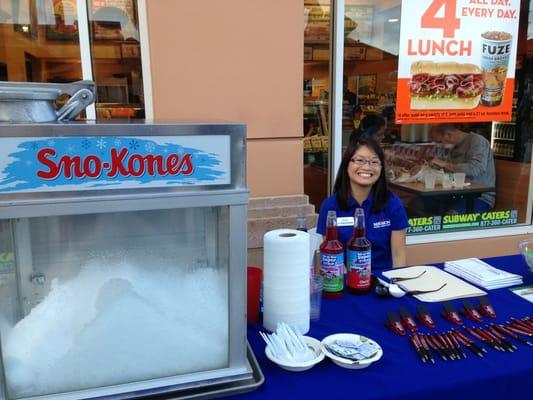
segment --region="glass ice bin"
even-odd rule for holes
[[[200,393],[225,384],[234,386],[250,380],[253,372],[247,357],[245,299],[246,234],[248,194],[245,185],[245,126],[238,124],[158,124],[142,123],[120,124],[56,123],[52,124],[0,125],[0,269],[1,399],[71,399],[103,397],[128,398],[168,394],[175,396],[196,390]]]

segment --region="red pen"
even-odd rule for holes
[[[397,314],[393,312],[388,312],[387,315],[387,320],[385,324],[390,330],[397,334],[402,336],[406,335],[406,332],[400,321],[400,320]]]
[[[409,337],[409,340],[413,347],[414,347],[415,351],[420,359],[421,361],[425,363],[426,361],[425,357],[421,350],[420,346],[416,341],[413,334],[412,333]]]
[[[505,339],[506,338],[499,333],[494,327],[489,325],[485,329],[498,339],[501,345],[505,347],[508,351],[512,352],[518,348],[513,344]]]
[[[455,360],[456,358],[454,353],[452,349],[450,349],[448,344],[441,334],[440,333],[436,333],[434,334],[437,339],[442,345],[442,349],[447,355],[451,360]]]
[[[494,338],[489,334],[481,328],[473,328],[475,327],[471,328],[476,331],[481,337],[485,339],[485,343],[486,343],[495,349],[499,351],[504,351],[504,350]]]
[[[503,351],[513,351],[510,347],[506,346],[498,337],[491,332],[488,328],[484,327],[485,328],[477,328],[480,330],[485,334],[487,338],[488,338]]]
[[[441,359],[446,361],[447,359],[446,355],[442,349],[441,346],[435,338],[429,334],[428,333],[425,337],[428,344],[441,358]]]
[[[451,340],[445,332],[441,335],[446,342],[450,351],[454,356],[456,359],[460,359],[461,357],[460,353],[458,351]]]
[[[464,299],[462,303],[463,303],[463,313],[467,318],[476,322],[483,322],[483,318],[482,317],[475,307],[473,306],[469,300],[465,299]]]
[[[463,327],[468,333],[474,337],[479,340],[483,343],[488,345],[493,348],[492,343],[491,343],[483,336],[477,332],[474,328],[464,327]]]
[[[401,322],[404,327],[412,332],[416,332],[418,329],[417,325],[416,325],[415,321],[406,307],[401,307],[399,310]]]
[[[428,344],[424,335],[420,333],[419,335],[418,333],[418,337],[422,345],[426,351],[426,353],[428,356],[429,360],[433,363],[435,363],[435,361],[431,353],[430,348]]]
[[[492,306],[489,302],[487,296],[480,296],[482,297],[478,297],[479,305],[480,303],[479,309],[480,313],[490,318],[496,318],[496,314],[493,307]]]
[[[460,332],[453,330],[452,331],[452,335],[470,351],[476,355],[480,357],[483,357],[482,348],[476,345],[475,343],[465,336],[460,334]]]
[[[448,320],[453,323],[457,325],[462,325],[463,323],[461,318],[455,308],[451,303],[447,302],[446,301],[443,305],[444,309],[443,316]]]
[[[461,338],[464,340],[475,349],[481,353],[487,353],[487,350],[483,347],[479,345],[463,333],[457,330],[453,329],[452,330],[456,336],[456,337]]]
[[[448,338],[452,341],[453,345],[457,351],[459,355],[466,359],[467,358],[466,353],[465,353],[456,337],[455,337],[451,331],[447,333]]]
[[[528,332],[533,335],[533,328],[530,328],[527,324],[520,320],[515,318],[511,317],[512,322],[510,323],[516,326],[518,328],[525,331],[526,332]]]
[[[533,346],[533,344],[528,341],[525,339],[519,336],[515,333],[508,329],[504,326],[500,324],[493,324],[494,328],[500,332],[524,344],[529,346]]]
[[[418,305],[417,308],[417,319],[425,326],[429,328],[435,328],[435,323],[431,315],[423,305]]]
[[[505,326],[508,329],[516,333],[526,336],[533,336],[528,332],[516,327],[516,325],[512,325],[511,323],[507,322]]]

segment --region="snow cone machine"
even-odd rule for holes
[[[245,184],[245,126],[240,124],[193,124],[140,122],[124,123],[64,122],[40,123],[0,123],[0,399],[74,399],[103,397],[113,399],[144,397],[202,398],[249,391],[262,383],[263,376],[246,342],[245,281],[248,194]]]

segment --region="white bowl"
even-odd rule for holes
[[[265,351],[267,358],[282,368],[289,371],[295,372],[299,372],[307,370],[311,368],[318,363],[323,360],[325,356],[323,352],[323,348],[321,342],[314,338],[307,336],[303,336],[304,341],[312,350],[316,356],[314,359],[308,361],[302,362],[289,362],[280,360],[274,356],[270,348],[270,346],[266,346]]]
[[[357,334],[342,333],[338,334],[335,334],[328,336],[322,340],[323,348],[323,352],[337,365],[344,368],[353,369],[362,369],[367,367],[381,358],[383,354],[382,348],[372,339]],[[369,358],[357,361],[344,358],[331,353],[324,345],[332,343],[337,340],[345,340],[352,341],[365,340],[378,346],[378,352]]]

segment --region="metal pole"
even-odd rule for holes
[[[340,164],[342,156],[342,122],[343,100],[343,86],[344,20],[345,0],[331,0],[330,43],[331,52],[330,65],[330,70],[331,78],[330,80],[329,111],[330,139],[328,165],[329,170],[328,179],[328,194],[331,193],[336,174]]]
[[[93,80],[91,49],[89,37],[88,13],[86,0],[77,0],[78,25],[80,52],[80,56],[82,71],[82,78],[85,80]],[[86,120],[96,120],[96,113],[95,102],[86,107]]]

